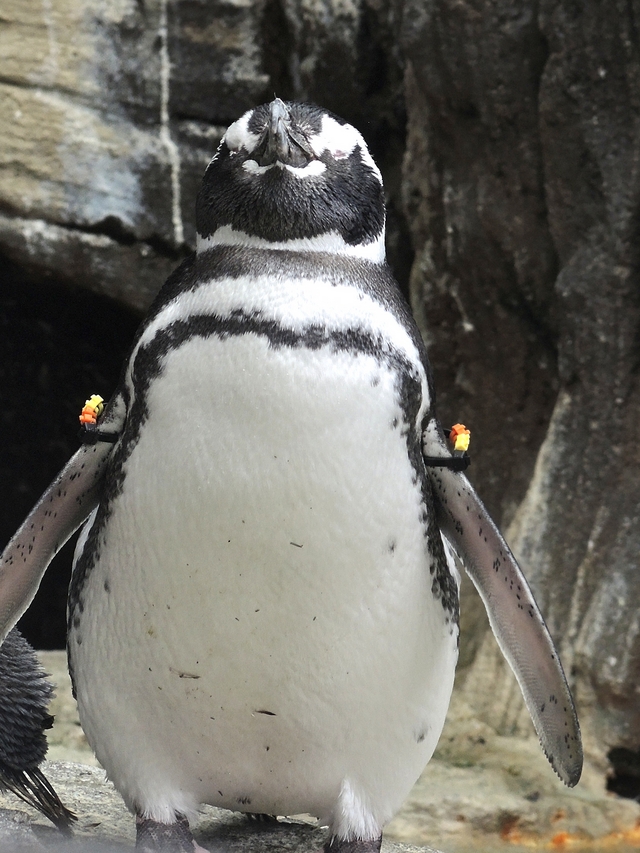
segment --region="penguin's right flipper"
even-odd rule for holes
[[[44,814],[63,832],[68,832],[76,817],[61,801],[51,785],[39,768],[47,751],[45,731],[54,722],[47,709],[53,694],[53,689],[34,651],[17,630],[12,630],[0,650],[0,789],[10,790],[21,799]]]
[[[101,484],[109,457],[114,447],[113,443],[99,442],[95,444],[85,444],[74,455],[42,496],[7,546],[0,560],[0,644],[23,614],[33,599],[46,569],[54,556],[88,516],[98,503]]]
[[[557,651],[529,586],[514,556],[470,483],[462,473],[444,468],[431,468],[429,472],[436,500],[439,525],[443,533],[461,560],[484,603],[492,630],[500,648],[516,677],[544,752],[556,773],[570,788],[577,784],[581,774],[583,759],[580,729],[573,701]],[[444,437],[433,420],[424,433],[425,450],[429,457],[447,457],[448,452]]]

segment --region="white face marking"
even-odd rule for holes
[[[310,143],[317,156],[321,156],[324,151],[328,151],[334,159],[339,160],[348,158],[358,145],[361,152],[362,161],[373,171],[382,185],[382,177],[380,172],[369,152],[366,144],[360,133],[352,126],[348,124],[342,125],[330,116],[326,115],[322,117],[322,128],[320,133],[311,136]]]
[[[285,167],[290,173],[299,178],[302,178],[310,176],[318,176],[326,171],[326,165],[322,162],[318,160],[314,160],[303,167],[296,167],[289,165],[285,165]]]
[[[296,167],[278,162],[264,166],[260,166],[255,160],[249,159],[242,164],[242,169],[251,174],[255,174],[260,175],[273,168],[278,167],[282,169],[287,169],[290,173],[299,178],[311,176],[317,176],[326,171],[326,165],[319,160],[315,160],[303,167]]]
[[[384,228],[381,234],[375,241],[364,244],[347,244],[338,232],[333,231],[310,238],[299,238],[278,242],[272,242],[265,239],[234,230],[229,224],[218,228],[211,236],[205,238],[197,234],[196,252],[201,253],[219,245],[237,245],[274,250],[284,250],[310,252],[326,252],[334,254],[355,257],[371,261],[375,263],[384,263],[385,256]]]
[[[372,157],[362,136],[354,127],[348,124],[341,124],[326,114],[322,119],[322,127],[319,133],[311,135],[309,141],[314,152],[319,158],[325,150],[336,160],[346,159],[352,154],[356,147],[360,148],[362,161],[368,166],[382,184],[381,173]],[[228,128],[222,140],[227,146],[232,156],[242,150],[251,153],[257,145],[261,137],[257,134],[249,132],[248,125],[254,111],[249,110]],[[318,176],[326,170],[326,166],[319,161],[314,161],[303,167],[295,167],[278,163],[260,167],[256,161],[248,160],[243,165],[243,169],[252,174],[262,174],[275,165],[286,168],[297,177]]]
[[[326,150],[336,159],[343,159],[348,157],[353,151],[357,145],[364,145],[361,135],[354,127],[348,124],[342,125],[326,114],[322,119],[322,126],[320,132],[311,136],[310,144],[318,157]]]
[[[249,110],[235,122],[229,126],[222,140],[227,146],[232,154],[236,154],[241,148],[250,153],[259,142],[260,135],[249,132],[248,125],[254,110]]]
[[[265,166],[260,166],[255,160],[249,159],[242,164],[243,170],[251,174],[255,174],[260,175],[272,169],[276,164],[273,163]]]

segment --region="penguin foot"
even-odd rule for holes
[[[348,841],[334,837],[323,846],[323,853],[377,853],[381,850],[382,834],[377,839],[369,840],[360,840]]]
[[[208,853],[205,849],[198,845],[191,833],[187,818],[182,815],[177,815],[174,824],[166,824],[136,815],[136,849],[142,853]]]

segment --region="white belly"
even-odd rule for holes
[[[149,418],[125,467],[126,487],[112,506],[99,557],[82,590],[83,612],[69,642],[82,723],[95,752],[128,804],[164,821],[203,802],[236,810],[277,814],[309,813],[328,819],[346,789],[381,826],[397,809],[434,750],[450,699],[458,639],[432,592],[419,486],[408,458],[394,373],[371,356],[300,348],[272,348],[264,337],[194,339],[171,353],[148,394]]]

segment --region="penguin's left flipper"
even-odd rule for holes
[[[445,468],[430,467],[428,471],[434,487],[440,528],[456,552],[483,600],[493,632],[501,650],[517,679],[543,750],[556,773],[570,787],[576,785],[581,775],[583,759],[580,729],[574,705],[558,655],[546,625],[527,582],[514,556],[467,478],[461,473]],[[450,456],[443,435],[433,420],[424,433],[424,449],[427,456]]]
[[[106,441],[93,444],[85,444],[74,455],[42,496],[5,549],[0,560],[0,644],[26,610],[34,597],[46,569],[53,557],[88,516],[98,503],[101,484],[108,459],[114,445]]]
[[[39,768],[47,751],[45,731],[54,722],[47,709],[53,694],[53,689],[34,651],[24,638],[14,628],[9,634],[0,651],[0,789],[9,790],[45,815],[61,830],[68,833],[76,816],[64,806],[51,785]]]

